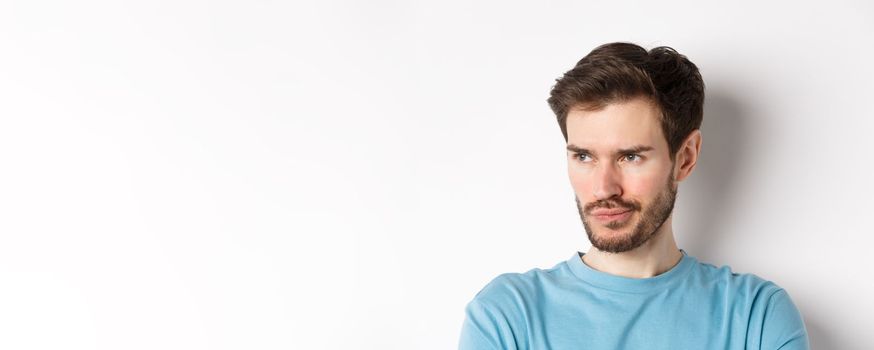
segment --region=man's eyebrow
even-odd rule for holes
[[[635,145],[628,148],[622,149],[617,150],[616,154],[642,153],[649,151],[654,150],[654,147],[642,145]],[[566,150],[578,153],[592,154],[592,152],[587,149],[583,148],[577,146],[569,143]]]

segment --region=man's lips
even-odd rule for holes
[[[624,221],[631,215],[632,211],[631,209],[602,209],[591,212],[596,220],[604,222],[620,221]]]
[[[591,212],[591,215],[600,216],[607,216],[619,214],[624,213],[630,211],[630,209],[620,208],[617,208],[613,209],[601,209],[595,210]]]

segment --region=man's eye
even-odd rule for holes
[[[584,158],[582,157],[588,157],[588,155],[584,153],[577,153],[579,154],[575,154],[575,156],[576,160],[580,161],[584,161]]]
[[[640,159],[640,156],[636,154],[628,154],[624,156],[623,155],[623,160],[624,159],[628,161],[635,161],[637,159]],[[635,158],[632,157],[636,157],[636,159]]]

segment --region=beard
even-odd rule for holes
[[[618,198],[614,200],[600,200],[586,205],[585,210],[581,205],[578,197],[575,197],[579,213],[591,244],[600,251],[615,253],[630,251],[642,245],[654,237],[663,224],[671,214],[674,207],[677,192],[674,188],[674,177],[669,173],[667,184],[664,188],[649,205],[642,207],[640,203],[635,201],[625,202]],[[626,231],[613,234],[597,234],[587,218],[593,210],[598,208],[610,209],[615,208],[623,208],[631,210],[633,214],[624,221],[610,221],[603,225],[612,231],[634,223],[633,218],[637,218],[636,224]]]

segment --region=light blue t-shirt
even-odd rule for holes
[[[536,268],[524,273],[505,273],[496,277],[478,292],[466,307],[459,345],[459,349],[528,349],[535,350],[644,349],[648,350],[711,349],[784,350],[809,349],[808,336],[801,314],[785,290],[774,283],[752,274],[733,273],[728,266],[719,267],[699,261],[681,249],[683,256],[678,264],[668,271],[654,277],[637,279],[613,275],[593,269],[582,261],[582,253],[576,252],[567,260],[547,270]]]

